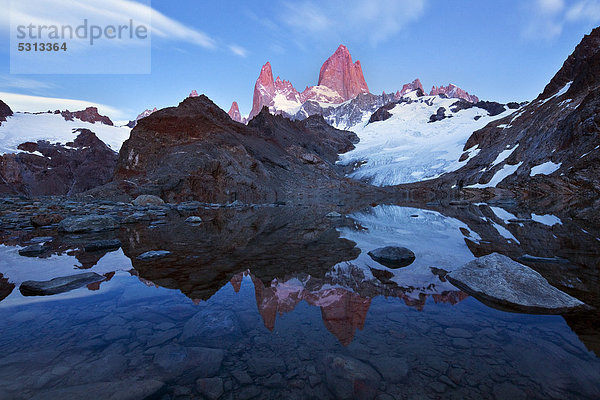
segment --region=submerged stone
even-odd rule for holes
[[[88,284],[100,281],[105,279],[105,277],[101,275],[91,272],[78,274],[75,275],[55,278],[48,281],[26,281],[22,283],[19,289],[24,296],[38,296],[51,295],[70,291],[79,288]]]
[[[369,365],[350,357],[336,354],[327,354],[324,359],[324,364],[327,386],[337,399],[352,399],[369,400],[375,398],[381,381],[380,375]]]
[[[503,255],[494,253],[469,262],[447,275],[447,279],[455,286],[491,306],[529,313],[558,314],[585,307],[584,303],[554,287],[538,272]]]
[[[407,266],[413,263],[415,259],[415,254],[410,250],[404,247],[388,246],[387,247],[379,248],[368,252],[368,255],[375,261],[389,268],[398,268]]]
[[[163,250],[157,250],[155,251],[149,251],[141,254],[136,258],[139,260],[148,260],[152,259],[161,258],[171,254],[171,252]]]

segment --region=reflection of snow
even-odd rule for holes
[[[26,257],[18,255],[19,248],[0,245],[0,272],[10,283],[14,283],[16,287],[10,296],[0,302],[0,306],[6,306],[20,304],[24,302],[30,302],[62,299],[90,295],[97,293],[86,290],[84,292],[76,291],[51,296],[35,297],[22,297],[17,287],[23,282],[29,280],[44,281],[59,277],[69,276],[86,272],[94,272],[101,275],[118,270],[126,271],[132,269],[131,261],[124,255],[121,249],[107,253],[92,268],[83,270],[75,267],[80,264],[74,256],[64,255],[53,255],[48,258]]]
[[[517,218],[516,216],[500,207],[493,207],[493,206],[489,208],[494,212],[495,215],[506,223],[510,223],[508,221],[512,220],[516,220]]]
[[[359,257],[351,263],[366,270],[370,267],[389,270],[371,259],[367,253],[375,248],[387,246],[399,246],[408,248],[415,253],[416,259],[410,266],[390,271],[394,274],[392,280],[402,287],[427,288],[434,282],[435,288],[427,289],[426,293],[447,290],[457,290],[451,284],[441,282],[431,271],[431,266],[449,271],[453,270],[474,258],[471,252],[465,244],[464,237],[459,228],[468,229],[465,224],[455,219],[443,216],[437,212],[406,207],[392,206],[378,206],[368,211],[355,213],[348,216],[367,229],[362,231],[355,231],[349,228],[341,228],[341,237],[354,241],[361,250]],[[471,239],[476,240],[481,239],[471,232]]]
[[[512,233],[502,226],[495,222],[491,220],[488,220],[494,227],[498,232],[500,235],[506,239],[511,240],[518,244],[520,244],[520,242],[516,239]]]
[[[552,226],[558,224],[562,225],[562,221],[557,217],[556,216],[547,214],[548,215],[540,215],[532,214],[532,220],[545,225],[548,226]]]

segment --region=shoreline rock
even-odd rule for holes
[[[550,285],[546,279],[536,271],[505,256],[497,253],[493,253],[468,262],[460,268],[448,274],[446,278],[455,286],[481,301],[485,304],[497,308],[526,313],[543,314],[560,314],[585,308],[585,304],[579,300]]]

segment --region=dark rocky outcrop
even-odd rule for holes
[[[30,142],[21,143],[18,148],[23,152],[12,154],[7,154],[0,156],[0,193],[35,196],[40,195],[71,195],[82,192],[106,183],[111,180],[117,161],[117,154],[96,137],[92,131],[85,129],[78,129],[79,134],[75,140],[65,145],[57,144],[52,144],[46,141]]]
[[[474,106],[479,108],[484,109],[488,112],[490,116],[495,116],[500,114],[506,111],[506,109],[504,105],[496,102],[488,101],[478,101]],[[514,108],[514,105],[517,103],[512,103]],[[508,107],[511,108],[512,110],[512,107]],[[518,104],[517,107],[518,109]]]
[[[392,102],[385,105],[381,107],[376,111],[372,114],[369,120],[369,123],[371,123],[379,121],[384,121],[390,118],[393,115],[388,111],[395,107],[396,103]]]
[[[328,125],[321,116],[314,116],[301,121],[292,121],[281,116],[271,115],[266,107],[246,125],[237,123],[205,96],[186,98],[178,106],[159,110],[140,120],[121,149],[113,187],[101,189],[113,193],[123,191],[134,197],[140,194],[154,194],[168,202],[191,200],[214,202],[241,201],[246,203],[282,201],[288,199],[322,199],[332,193],[341,191],[356,192],[353,188],[364,185],[343,178],[335,165],[338,154],[351,150],[358,139],[354,133],[335,129]]]
[[[57,114],[61,114],[65,120],[69,121],[73,121],[74,119],[78,119],[84,122],[88,122],[92,123],[99,122],[103,124],[112,126],[114,125],[108,116],[106,116],[99,114],[97,107],[87,107],[86,109],[78,111],[72,112],[68,110],[63,111],[57,110],[53,113]]]
[[[13,112],[7,104],[0,100],[0,125],[1,123],[1,122],[6,121],[6,118],[13,115]]]
[[[429,121],[430,123],[440,121],[448,117],[445,114],[446,109],[443,107],[439,107],[435,114],[432,114]]]

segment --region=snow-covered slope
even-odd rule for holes
[[[77,136],[73,129],[85,128],[90,130],[113,150],[118,153],[122,144],[130,135],[130,127],[117,127],[98,123],[83,122],[77,119],[68,122],[59,114],[50,114],[46,113],[40,114],[16,113],[0,125],[0,154],[19,152],[18,145],[25,142],[36,142],[40,140],[46,140],[52,143],[59,143],[63,144],[73,141]]]
[[[340,164],[364,164],[349,175],[354,178],[368,181],[374,185],[383,186],[420,181],[434,178],[446,172],[453,171],[464,165],[478,150],[472,149],[470,157],[463,161],[459,162],[465,143],[474,131],[484,127],[491,121],[508,115],[515,111],[508,109],[504,112],[492,117],[485,109],[474,107],[453,112],[450,107],[456,103],[457,99],[429,96],[416,97],[415,91],[403,96],[409,100],[398,104],[388,112],[393,115],[388,120],[372,122],[364,121],[349,129],[359,136],[360,140],[355,149],[340,156]],[[430,117],[438,111],[443,106],[446,118],[435,122],[430,122]]]

